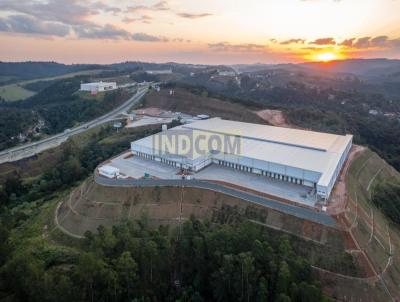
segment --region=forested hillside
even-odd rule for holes
[[[12,80],[14,79],[23,80],[56,76],[72,72],[83,71],[81,70],[97,69],[101,65],[67,65],[54,62],[0,62],[0,77],[8,77]]]
[[[0,122],[0,136],[4,138],[0,144],[0,150],[10,147],[18,143],[16,136],[25,131],[40,119],[45,123],[40,132],[42,134],[52,134],[59,133],[74,126],[79,123],[91,120],[108,112],[120,105],[130,97],[132,93],[121,89],[99,94],[94,98],[88,93],[78,93],[81,81],[86,77],[75,77],[73,78],[53,81],[47,86],[46,86],[35,95],[25,100],[13,102],[4,102],[0,103],[0,116],[4,117]]]
[[[279,242],[274,241],[264,233],[262,228],[251,223],[243,223],[228,225],[215,225],[204,223],[193,218],[183,224],[181,231],[173,230],[176,235],[171,236],[167,227],[161,227],[157,230],[149,230],[145,217],[136,223],[129,223],[109,229],[100,227],[97,235],[87,233],[86,238],[77,249],[58,248],[32,243],[26,249],[19,246],[5,246],[2,239],[2,251],[16,250],[4,264],[4,254],[2,260],[1,275],[4,281],[2,289],[12,292],[13,301],[199,301],[303,301],[311,302],[328,301],[322,294],[318,284],[311,275],[311,268],[307,261],[293,252],[289,239],[283,236]],[[4,240],[8,232],[2,227]]]

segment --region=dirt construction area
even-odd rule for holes
[[[288,128],[301,129],[301,128],[289,123],[286,119],[284,113],[280,110],[265,109],[260,111],[255,111],[256,114],[265,121],[269,124],[273,126],[280,127]]]
[[[206,114],[212,117],[216,117],[217,116],[226,119],[254,123],[265,124],[265,121],[254,112],[250,110],[247,106],[237,103],[224,101],[219,99],[202,96],[192,93],[184,89],[174,89],[174,95],[169,95],[169,89],[162,89],[158,92],[154,91],[147,95],[144,102],[144,108],[161,108],[162,110],[185,113],[189,115],[195,116],[199,114]]]

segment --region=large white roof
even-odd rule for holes
[[[278,144],[293,146],[298,146],[309,149],[315,149],[323,151],[328,151],[335,143],[339,135],[309,131],[287,128],[256,124],[224,120],[217,118],[212,118],[212,119],[201,121],[187,125],[184,125],[183,128],[187,128],[216,133],[227,134],[235,134],[245,138]]]
[[[208,136],[212,134],[227,135],[233,135],[241,137],[241,156],[247,157],[302,169],[321,173],[322,175],[319,181],[320,185],[328,185],[344,151],[352,139],[352,135],[339,135],[302,130],[248,123],[225,120],[218,118],[212,118],[173,128],[167,131],[184,130],[193,130],[193,135],[204,135]],[[137,145],[154,149],[152,136],[137,141],[133,143]],[[190,159],[194,159],[201,155],[193,154]]]

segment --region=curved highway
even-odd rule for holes
[[[143,87],[140,87],[135,95],[121,105],[110,112],[96,119],[74,128],[68,129],[63,132],[36,142],[31,143],[8,149],[0,152],[0,163],[11,162],[32,156],[43,151],[57,146],[68,139],[69,137],[87,130],[107,122],[122,113],[126,111],[134,105],[138,103],[148,90],[148,85]]]
[[[323,212],[319,212],[309,209],[289,204],[287,204],[235,189],[224,186],[220,184],[207,181],[197,180],[172,180],[150,179],[113,179],[105,178],[95,174],[94,179],[96,183],[105,186],[122,186],[145,187],[153,187],[157,186],[162,187],[190,187],[210,190],[231,196],[253,203],[267,207],[303,219],[309,220],[313,222],[331,227],[337,228],[336,221],[329,215]]]

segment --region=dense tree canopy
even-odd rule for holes
[[[284,236],[277,242],[271,241],[261,227],[249,222],[215,225],[192,218],[174,230],[161,226],[157,229],[150,229],[144,216],[140,221],[123,224],[110,229],[100,226],[97,234],[87,233],[79,254],[67,260],[56,250],[44,250],[38,245],[15,252],[2,267],[1,273],[6,289],[12,293],[13,301],[258,301],[289,301],[307,302],[328,301],[322,294],[319,285],[313,279],[310,266],[307,261],[294,253],[288,238]]]

